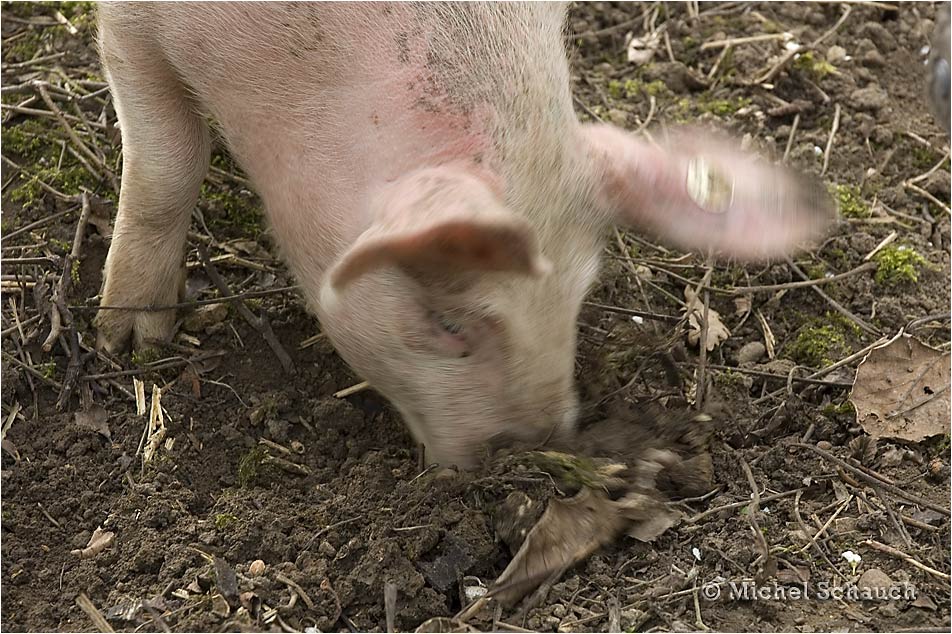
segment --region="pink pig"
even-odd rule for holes
[[[824,195],[794,175],[701,134],[685,134],[660,147],[611,126],[580,124],[573,110],[563,36],[565,5],[544,3],[261,3],[106,3],[99,5],[101,55],[114,98],[123,140],[122,192],[101,295],[103,305],[163,305],[177,302],[182,284],[186,231],[209,163],[211,118],[264,202],[276,240],[307,301],[343,358],[394,404],[433,460],[470,468],[489,440],[556,437],[572,431],[577,409],[573,378],[577,318],[583,298],[597,275],[603,235],[612,223],[624,224],[685,249],[709,249],[734,258],[759,259],[781,254],[820,234],[832,215]],[[97,318],[100,345],[109,350],[173,335],[175,312],[102,311]]]

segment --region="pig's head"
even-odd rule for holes
[[[460,163],[420,169],[380,188],[370,203],[371,224],[325,275],[318,310],[324,327],[342,356],[400,411],[415,437],[426,445],[430,459],[469,468],[479,459],[482,447],[501,441],[540,441],[570,433],[578,410],[573,380],[576,321],[584,297],[596,276],[602,234],[612,222],[646,231],[680,247],[705,249],[739,258],[758,259],[783,253],[818,234],[831,216],[826,200],[790,173],[756,161],[725,144],[695,136],[663,148],[639,142],[621,130],[605,126],[580,126],[557,177],[534,185],[523,178],[510,180]]]

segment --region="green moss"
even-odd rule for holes
[[[238,518],[234,515],[225,513],[215,515],[215,524],[216,528],[220,531],[226,530],[229,526],[236,522],[237,522]]]
[[[816,262],[804,267],[805,271],[811,280],[821,279],[825,277],[827,272],[826,266],[820,262]]]
[[[74,286],[78,286],[80,283],[80,260],[74,260],[71,265],[70,276],[72,282]]]
[[[4,46],[3,55],[5,62],[16,63],[24,62],[39,56],[45,54],[44,46],[45,42],[41,30],[37,29],[28,31],[26,34],[18,38],[8,46]],[[11,3],[15,5],[28,5],[32,3]]]
[[[38,119],[28,119],[16,125],[4,125],[1,134],[5,153],[27,159],[36,158],[48,146],[49,125],[45,125]]]
[[[875,276],[876,282],[883,285],[894,285],[904,282],[914,283],[918,281],[918,269],[927,262],[925,258],[906,245],[890,245],[880,250],[874,257],[878,266]]]
[[[813,51],[808,51],[800,55],[793,61],[793,67],[797,69],[805,72],[817,79],[822,79],[832,74],[837,74],[840,72],[831,63],[824,59],[818,58]]]
[[[679,55],[679,59],[689,66],[695,66],[700,55],[700,51],[701,41],[696,37],[688,35],[680,39],[684,50]]]
[[[849,185],[842,185],[836,184],[829,187],[832,196],[836,201],[839,213],[845,217],[852,218],[866,218],[870,217],[872,212],[870,206],[863,201],[858,187]]]
[[[748,385],[748,378],[743,374],[738,372],[734,372],[728,369],[714,373],[713,378],[715,385],[722,388],[741,388],[746,389]]]
[[[242,456],[238,465],[238,483],[241,488],[247,488],[251,486],[261,478],[268,471],[267,462],[269,455],[265,448],[259,445]]]
[[[608,91],[610,96],[614,99],[636,99],[645,96],[659,96],[670,92],[662,80],[657,80],[646,82],[636,79],[628,79],[623,82],[616,80],[611,80],[608,84]]]
[[[201,194],[210,212],[206,216],[209,226],[213,228],[222,228],[233,227],[250,236],[257,237],[263,230],[262,217],[257,199],[251,194],[242,194],[232,190],[226,186],[217,186],[206,182],[202,186]]]
[[[822,319],[814,319],[801,329],[793,343],[788,346],[785,352],[787,357],[802,365],[813,367],[823,367],[831,364],[837,359],[846,356],[850,350],[848,338],[858,336],[860,331],[857,326],[838,314],[827,313]]]
[[[41,181],[66,194],[77,194],[84,188],[90,190],[96,189],[97,183],[91,174],[71,155],[62,153],[62,133],[50,122],[38,119],[28,119],[15,125],[4,125],[2,132],[2,143],[6,154],[16,159],[25,168],[8,191],[9,199],[25,206],[32,205],[46,194],[39,181]],[[61,165],[58,159],[63,155]]]
[[[57,367],[55,363],[51,361],[38,365],[37,368],[40,372],[44,378],[52,380],[55,375]]]
[[[932,168],[939,160],[941,156],[930,148],[918,143],[913,143],[910,154],[914,167],[919,170],[924,171]]]
[[[713,99],[706,101],[702,101],[700,105],[703,110],[717,116],[727,116],[735,114],[738,110],[751,104],[751,100],[748,98],[741,97],[733,99]]]
[[[845,250],[839,247],[831,247],[825,250],[826,257],[832,262],[834,270],[844,270],[848,268],[850,263],[848,255]]]
[[[160,357],[159,352],[153,348],[146,348],[134,351],[131,356],[131,359],[134,364],[142,366],[157,361]]]
[[[725,117],[733,115],[741,109],[750,105],[752,101],[747,97],[724,98],[715,98],[705,92],[693,99],[682,98],[677,101],[673,109],[672,116],[677,120],[682,121],[692,118],[698,114],[708,113],[718,117]]]
[[[59,254],[64,255],[71,250],[71,245],[67,242],[63,240],[52,237],[48,239],[48,245],[54,248]]]
[[[546,451],[544,452],[533,452],[528,456],[534,467],[552,475],[555,479],[573,488],[601,488],[604,482],[604,478],[593,461],[588,458],[555,451]]]
[[[87,1],[63,1],[65,2],[58,3],[62,12],[67,16],[71,18],[94,14],[96,3]]]
[[[814,367],[820,367],[830,365],[833,361],[830,356],[835,356],[834,351],[845,350],[846,344],[845,337],[837,328],[831,325],[809,327],[802,330],[795,341],[790,347],[788,351],[789,356],[799,364]]]
[[[821,413],[828,418],[834,418],[844,416],[851,416],[855,414],[855,409],[853,405],[848,399],[839,404],[829,403],[821,408]]]

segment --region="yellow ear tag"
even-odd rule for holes
[[[702,157],[695,157],[689,161],[687,168],[686,186],[688,194],[694,202],[704,209],[712,213],[721,214],[727,212],[733,202],[734,184],[733,179],[729,179],[719,171],[715,169]]]

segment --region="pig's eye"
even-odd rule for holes
[[[429,311],[429,319],[431,324],[432,342],[440,353],[447,356],[461,358],[469,356],[470,352],[470,344],[467,340],[466,331],[462,322],[447,314]]]
[[[462,329],[462,325],[449,319],[444,315],[437,318],[437,319],[440,326],[444,331],[452,335],[458,335]]]

